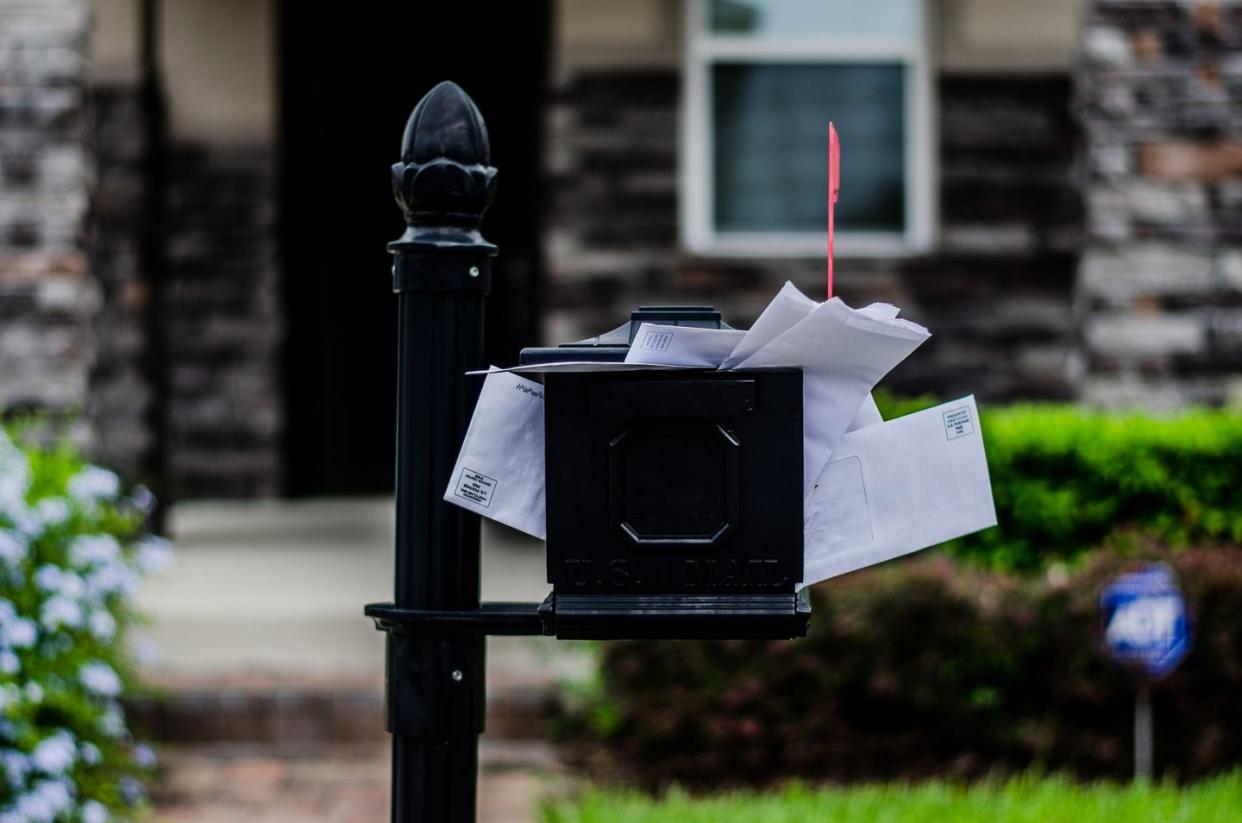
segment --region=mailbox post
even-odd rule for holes
[[[554,590],[541,604],[480,604],[479,517],[443,500],[482,382],[466,373],[483,367],[483,309],[496,248],[482,237],[479,226],[495,189],[486,127],[474,103],[458,86],[445,81],[417,104],[405,127],[400,161],[392,167],[394,195],[407,220],[406,232],[391,244],[399,330],[394,601],[368,605],[364,611],[386,635],[386,726],[392,737],[392,820],[398,823],[468,823],[476,818],[477,739],[484,725],[485,636],[540,635],[580,638],[790,638],[806,633],[810,606],[795,592],[802,575],[801,374],[796,368],[670,375],[561,376],[547,381],[549,578]],[[575,355],[594,360],[622,360],[639,322],[720,326],[720,315],[702,307],[640,309],[628,324],[596,339],[568,345]],[[522,360],[536,363],[551,350],[527,349]],[[592,484],[590,494],[572,492],[584,479]]]
[[[392,286],[397,295],[399,324],[396,495],[395,607],[408,609],[471,610],[479,607],[479,517],[441,502],[440,493],[452,470],[458,442],[466,430],[479,386],[463,373],[483,364],[483,310],[496,248],[481,237],[478,226],[494,190],[495,170],[489,166],[489,145],[484,123],[470,98],[455,84],[441,83],[420,101],[405,126],[400,162],[393,166],[393,191],[408,223],[404,235],[388,246],[394,257]],[[397,821],[473,821],[478,737],[483,721],[483,635],[399,626],[387,636],[387,726],[392,735],[392,820]]]

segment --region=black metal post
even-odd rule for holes
[[[397,610],[479,610],[479,517],[442,501],[481,383],[464,372],[483,367],[483,309],[490,278],[490,259],[498,250],[480,236],[479,225],[494,191],[495,169],[490,167],[487,129],[473,102],[458,85],[446,81],[433,88],[415,107],[404,130],[401,161],[393,166],[394,194],[408,221],[404,235],[392,243],[394,288],[399,300],[399,335],[396,494],[395,601]],[[389,631],[387,654],[387,726],[393,737],[391,820],[401,823],[449,823],[475,820],[478,735],[483,729],[484,687],[484,634],[430,624],[403,631]]]

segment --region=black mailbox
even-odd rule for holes
[[[545,375],[546,518],[548,579],[554,590],[540,610],[550,630],[561,638],[744,637],[791,637],[805,634],[810,606],[795,592],[803,573],[802,374],[798,369],[557,372]],[[553,348],[524,349],[522,365],[572,360],[623,361],[641,322],[727,329],[710,307],[640,308],[628,324],[597,338]]]

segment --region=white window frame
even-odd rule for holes
[[[937,131],[932,71],[930,0],[919,2],[919,34],[912,43],[903,38],[753,36],[712,34],[707,28],[708,0],[687,0],[679,154],[680,198],[680,231],[683,247],[695,254],[732,257],[827,257],[827,228],[821,232],[785,231],[717,231],[713,223],[714,196],[711,67],[717,61],[769,63],[899,62],[905,63],[905,167],[906,171],[905,232],[837,231],[834,242],[837,257],[905,256],[924,252],[931,247],[938,217],[936,205],[937,179],[933,138]],[[842,166],[849,167],[849,145],[842,145]],[[848,189],[842,189],[841,198],[849,198]]]

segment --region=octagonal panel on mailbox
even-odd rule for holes
[[[739,518],[739,442],[721,426],[707,421],[661,423],[653,421],[635,424],[609,443],[610,488],[609,493],[611,520],[617,529],[636,544],[647,547],[671,544],[683,548],[689,545],[714,546],[737,529]]]

